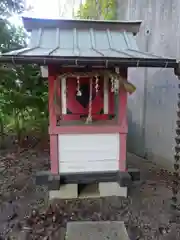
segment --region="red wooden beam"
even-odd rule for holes
[[[80,120],[81,118],[79,114],[65,114],[63,115],[62,116],[62,120],[65,121]],[[98,115],[96,114],[92,114],[92,119],[98,120],[103,121],[101,120],[106,120],[110,122],[112,120],[109,120],[109,114],[102,114]]]
[[[55,76],[50,74],[50,70],[49,72],[48,82],[49,86],[49,124],[50,128],[55,129],[56,125],[56,118],[54,100],[54,85],[56,80]],[[58,137],[57,133],[53,135],[51,133],[50,136],[50,155],[51,169],[51,173],[56,174],[60,173],[59,172],[59,167],[58,150]]]
[[[120,133],[127,134],[127,129],[120,127],[122,126],[114,125],[115,126],[106,125],[108,126],[104,125],[94,126],[86,125],[86,124],[83,126],[56,126],[55,128],[50,126],[49,129],[49,134],[55,135],[56,134],[98,134],[103,133],[101,134],[112,133]]]

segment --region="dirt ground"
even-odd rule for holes
[[[40,170],[45,170],[49,168],[49,155],[48,151],[41,151],[29,150],[21,153],[17,153],[9,151],[1,151],[0,156],[0,240],[5,239],[17,239],[21,240],[30,239],[55,239],[62,240],[67,221],[86,220],[91,220],[95,221],[102,220],[120,220],[124,221],[128,231],[131,240],[145,239],[172,240],[180,239],[180,223],[171,223],[172,215],[170,209],[171,187],[172,179],[170,175],[151,162],[132,155],[128,154],[128,165],[140,168],[142,176],[141,181],[133,185],[130,190],[128,198],[113,197],[100,199],[64,201],[64,200],[49,203],[47,197],[47,189],[44,187],[36,187],[34,183],[34,172]]]

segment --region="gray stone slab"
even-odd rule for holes
[[[85,222],[69,222],[67,223],[66,240],[130,240],[127,233],[126,229],[124,225],[124,222],[114,221],[108,221],[92,222],[89,221]]]

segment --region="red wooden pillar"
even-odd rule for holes
[[[127,133],[128,129],[127,120],[127,94],[126,90],[122,87],[120,87],[119,89],[119,93],[118,112],[118,124],[120,128],[119,139],[120,146],[119,147],[120,151],[119,152],[119,171],[126,171],[127,169],[126,162],[127,146]],[[120,71],[121,76],[125,79],[127,79],[128,75],[128,69],[126,68],[122,69]]]
[[[56,79],[55,74],[51,73],[50,68],[49,71],[48,83],[49,89],[49,128],[52,130],[56,128],[56,118],[54,100],[54,86]],[[50,157],[51,169],[51,173],[56,174],[60,173],[59,172],[59,167],[58,150],[58,136],[56,132],[55,135],[54,132],[56,131],[51,131],[53,134],[51,132],[50,135]]]
[[[127,121],[127,93],[124,88],[120,88],[119,93],[118,113],[118,125],[122,127],[120,128],[124,131],[121,133],[120,131],[119,136],[120,144],[119,165],[119,170],[122,171],[126,171],[126,156],[127,150],[126,146],[127,136],[127,128],[128,130]]]

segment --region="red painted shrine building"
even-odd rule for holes
[[[37,175],[37,182],[41,181],[44,184],[48,184],[50,190],[59,190],[62,184],[89,184],[95,182],[99,183],[110,182],[118,182],[120,187],[128,187],[132,180],[139,180],[139,170],[127,169],[126,156],[127,149],[126,144],[128,130],[127,117],[127,101],[128,93],[132,94],[135,88],[132,84],[128,82],[128,67],[167,67],[171,68],[175,66],[176,61],[141,52],[137,48],[135,37],[139,30],[141,22],[115,22],[75,20],[55,20],[23,18],[24,25],[27,30],[31,32],[31,38],[28,48],[15,51],[3,55],[0,61],[18,63],[35,63],[41,66],[47,66],[47,74],[49,85],[49,123],[50,145],[50,154],[51,170],[48,172],[43,172]]]

